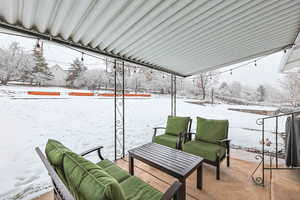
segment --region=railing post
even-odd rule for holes
[[[176,76],[172,74],[171,75],[171,114],[172,116],[176,116],[176,97],[177,93],[176,92],[177,88],[176,90]]]
[[[264,130],[264,119],[262,119],[262,186],[264,186],[265,180],[265,159],[264,161],[265,157],[265,145]]]
[[[125,156],[125,71],[124,62],[120,63],[118,63],[116,59],[114,62],[114,157],[116,161],[120,157],[124,158]],[[120,67],[117,66],[120,65]],[[121,139],[119,138],[122,137]]]
[[[114,160],[117,160],[117,62],[115,58],[114,63],[114,68],[113,66],[114,72]]]
[[[276,136],[275,134],[276,140],[276,155],[275,153],[276,159],[276,168],[278,168],[278,117],[276,117],[276,134],[275,132]]]

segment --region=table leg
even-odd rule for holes
[[[129,173],[132,175],[134,175],[134,159],[129,153]]]
[[[182,200],[186,200],[186,180],[184,179],[180,180],[179,180],[182,184],[179,194],[179,199]]]
[[[197,187],[198,189],[202,189],[203,185],[203,163],[201,163],[201,164],[197,169]]]

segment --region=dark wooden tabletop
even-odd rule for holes
[[[197,168],[202,164],[203,158],[194,155],[178,150],[167,147],[159,144],[153,143],[149,143],[142,146],[129,150],[129,155],[137,159],[147,163],[155,167],[163,170],[176,177],[180,179],[186,178],[188,176]]]

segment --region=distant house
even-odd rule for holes
[[[52,80],[48,81],[47,80],[47,85],[56,86],[66,86],[66,82],[67,74],[68,72],[60,67],[59,65],[55,65],[51,67],[50,66],[50,71],[53,75],[54,76]]]

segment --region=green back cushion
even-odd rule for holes
[[[197,123],[196,136],[196,140],[200,140],[214,143],[218,143],[219,140],[226,139],[228,135],[228,124],[229,126],[228,120],[218,120],[206,119],[199,117],[197,117]]]
[[[67,152],[71,152],[71,150],[66,147],[61,143],[55,140],[51,139],[49,139],[46,145],[45,153],[46,153],[47,158],[56,171],[59,176],[64,183],[65,185],[66,183],[66,181],[65,176],[63,170],[63,158],[65,153]]]
[[[124,194],[118,182],[101,168],[101,167],[93,163],[74,153],[70,152],[66,152],[63,161],[64,171],[69,187],[70,192],[72,193],[77,200],[125,200]]]
[[[71,150],[66,147],[61,143],[55,140],[51,139],[49,139],[46,145],[45,153],[46,153],[47,158],[51,164],[58,167],[62,167],[63,155],[64,157],[65,152],[71,152]]]
[[[166,134],[178,136],[181,132],[182,133],[186,132],[188,128],[188,124],[190,119],[189,117],[182,117],[172,116],[168,116],[166,131],[165,132]]]

